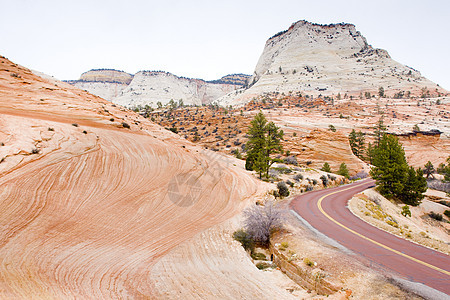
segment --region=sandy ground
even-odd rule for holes
[[[352,212],[363,220],[381,229],[392,233],[398,236],[450,255],[450,224],[446,222],[440,222],[433,219],[428,216],[428,212],[442,213],[447,207],[443,205],[424,199],[420,205],[416,207],[410,207],[411,217],[406,217],[401,214],[403,204],[399,203],[394,203],[383,197],[373,189],[369,189],[353,197],[349,202],[349,207]]]

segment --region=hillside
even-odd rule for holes
[[[316,24],[305,21],[297,21],[287,30],[274,35],[268,39],[252,76],[249,81],[250,88],[232,93],[218,100],[225,105],[249,101],[255,96],[270,92],[300,92],[316,96],[320,95],[335,96],[339,93],[356,96],[361,93],[370,92],[377,95],[379,87],[390,91],[392,95],[399,92],[409,92],[413,95],[420,95],[425,87],[432,94],[443,94],[448,92],[421,75],[419,71],[394,61],[386,50],[373,48],[362,34],[351,24],[344,23],[325,25]]]
[[[207,229],[221,224],[238,213],[251,197],[260,197],[267,187],[239,167],[232,166],[230,159],[216,153],[202,149],[130,111],[59,81],[40,77],[0,56],[0,208],[2,212],[0,216],[0,298],[10,299],[51,298],[165,298],[159,294],[160,277],[183,282],[184,287],[193,291],[191,297],[205,298],[208,291],[194,288],[200,283],[212,285],[220,281],[222,285],[220,295],[224,296],[238,293],[243,298],[289,298],[289,293],[269,282],[266,277],[246,260],[242,260],[243,250],[236,246],[231,246],[239,255],[228,256],[226,270],[235,276],[223,277],[223,265],[211,263],[207,258],[215,255],[231,242],[229,234],[221,235],[220,239],[212,240],[203,234]],[[186,255],[182,262],[194,265],[199,269],[208,269],[208,278],[198,276],[187,283],[182,272],[175,277],[170,269],[153,267],[173,250],[190,244],[193,239],[210,249],[205,255],[204,248],[190,247],[179,255]],[[171,260],[171,266],[177,270],[179,261]],[[238,283],[232,277],[240,278]]]
[[[242,74],[233,74],[225,76],[217,80],[209,81],[180,77],[168,72],[158,71],[141,71],[133,75],[121,71],[105,69],[99,69],[86,72],[82,74],[79,80],[72,80],[67,82],[79,88],[117,104],[128,107],[132,107],[149,105],[156,108],[159,101],[163,106],[172,100],[177,101],[182,100],[185,105],[197,105],[208,104],[232,91],[245,85],[249,76]]]

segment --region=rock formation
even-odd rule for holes
[[[68,81],[70,84],[103,98],[118,104],[129,107],[150,105],[156,107],[158,102],[164,105],[171,100],[177,101],[182,100],[184,104],[191,105],[197,105],[208,104],[232,91],[243,86],[249,77],[248,75],[240,74],[234,74],[225,76],[218,80],[210,81],[180,77],[168,72],[158,71],[141,71],[133,75],[121,71],[105,69],[98,69],[86,72],[82,74],[79,80]]]
[[[31,71],[0,56],[0,261],[0,299],[126,298],[167,299],[163,292],[167,290],[174,294],[173,285],[181,288],[175,295],[185,292],[184,299],[204,299],[214,297],[225,298],[232,294],[239,298],[293,299],[287,291],[275,285],[269,277],[256,269],[237,242],[232,241],[228,219],[236,215],[250,201],[255,201],[268,187],[235,165],[238,161],[201,148],[168,131],[133,112],[62,82],[37,76]],[[190,272],[172,272],[183,269],[184,264],[191,265]],[[177,248],[177,258],[163,258]],[[220,292],[213,288],[220,282]],[[162,267],[155,266],[162,259]],[[192,246],[192,240],[200,246]]]
[[[365,92],[378,93],[378,88],[382,87],[389,92],[409,91],[413,94],[419,94],[422,88],[426,88],[432,92],[447,92],[434,83],[423,77],[418,71],[394,61],[385,50],[372,48],[354,25],[345,23],[326,25],[315,24],[305,21],[298,21],[287,30],[279,33],[268,39],[263,52],[258,62],[253,75],[249,81],[250,88],[234,92],[220,99],[220,103],[227,104],[238,103],[247,101],[255,96],[268,92],[301,92],[312,95],[334,95],[338,93],[352,95],[358,95]]]

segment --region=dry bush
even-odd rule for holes
[[[273,203],[269,201],[265,206],[254,205],[244,210],[244,226],[245,230],[251,237],[253,241],[263,246],[268,246],[270,242],[270,237],[273,232],[282,228],[282,211],[274,206]]]

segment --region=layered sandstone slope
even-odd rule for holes
[[[385,50],[372,48],[353,24],[343,24],[320,25],[304,21],[298,21],[287,30],[276,34],[267,41],[263,52],[258,62],[253,75],[249,81],[251,87],[243,93],[236,92],[219,99],[224,104],[244,102],[256,95],[268,92],[281,92],[298,91],[316,95],[331,95],[339,93],[357,95],[361,92],[369,91],[376,94],[380,86],[391,92],[409,91],[413,94],[417,94],[425,87],[432,92],[438,91],[446,92],[437,85],[423,77],[418,71],[394,61]]]
[[[170,270],[152,268],[155,263],[172,249],[214,225],[219,224],[238,213],[247,197],[265,190],[264,186],[219,154],[205,151],[133,113],[64,83],[44,79],[0,56],[0,214],[0,298],[18,299],[41,298],[156,298],[157,278],[168,278]],[[223,292],[232,295],[236,286],[226,282],[233,277],[218,277],[220,267],[211,264],[212,276],[201,280],[220,281]],[[241,285],[249,295],[265,289],[267,297],[283,293],[264,283]],[[230,275],[240,271],[242,262],[238,259],[228,258]],[[178,274],[179,281],[183,281],[183,274]],[[196,249],[190,248],[189,253],[195,253]]]
[[[168,72],[156,71],[141,71],[133,75],[121,71],[105,69],[98,69],[89,71],[82,74],[79,80],[68,81],[68,83],[105,99],[121,105],[129,107],[150,105],[156,108],[158,101],[163,105],[167,104],[171,100],[177,101],[182,100],[185,105],[197,105],[208,104],[232,91],[245,85],[249,76],[242,74],[234,74],[225,76],[218,80],[210,81],[180,77]]]

